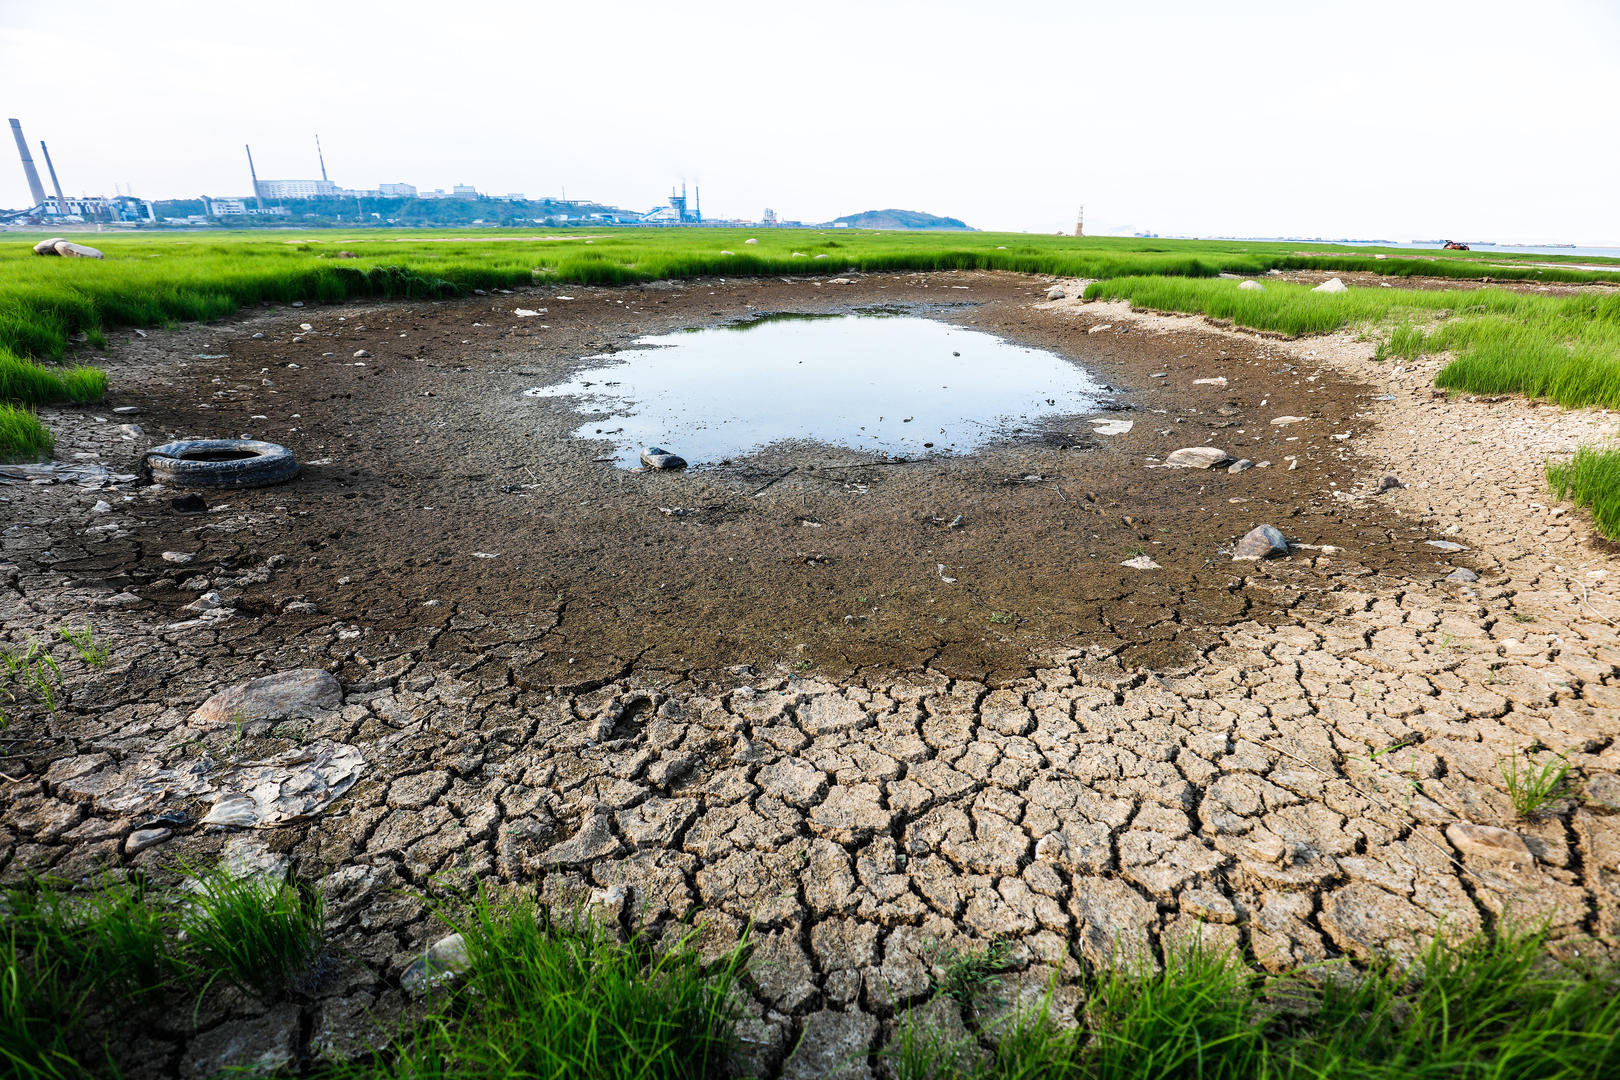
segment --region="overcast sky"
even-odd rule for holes
[[[956,216],[981,229],[1066,230],[1083,203],[1090,232],[1620,243],[1620,3],[1608,0],[1246,2],[956,2],[675,3],[278,0],[274,4],[0,0],[0,117],[19,117],[37,159],[39,139],[48,142],[66,192],[110,194],[116,182],[147,198],[249,193],[243,143],[251,143],[261,179],[318,177],[313,138],[319,132],[332,180],[353,188],[389,182],[592,199],[645,211],[682,179],[701,186],[705,216],[757,218],[767,205],[787,218],[815,221],[870,208],[898,207]],[[28,190],[9,140],[0,146],[0,206],[25,206]]]

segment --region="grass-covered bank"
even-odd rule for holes
[[[1342,293],[1320,293],[1305,285],[1268,281],[1261,290],[1241,288],[1232,280],[1190,280],[1141,276],[1094,282],[1085,293],[1087,299],[1121,299],[1151,309],[1205,314],[1246,328],[1295,335],[1363,328],[1381,338],[1380,355],[1407,358],[1448,351],[1455,357],[1438,375],[1437,385],[1480,394],[1514,393],[1548,399],[1566,406],[1620,407],[1620,290],[1554,296],[1490,288],[1467,290],[1417,290],[1390,288],[1354,288]]]
[[[1579,447],[1569,462],[1550,462],[1547,467],[1549,486],[1558,499],[1569,499],[1579,506],[1588,508],[1598,529],[1610,538],[1620,538],[1620,445]]]
[[[96,238],[106,260],[49,259],[31,255],[31,238],[13,237],[0,250],[0,345],[28,358],[60,357],[76,333],[94,335],[112,327],[217,318],[249,303],[431,296],[547,280],[563,283],[617,283],[673,278],[909,270],[990,269],[1098,278],[1134,275],[1213,277],[1223,271],[1254,274],[1275,268],[1369,269],[1382,274],[1620,282],[1620,274],[1537,265],[1560,257],[1492,255],[1489,263],[1457,253],[1386,249],[1387,258],[1374,259],[1378,249],[1241,241],[1199,241],[981,233],[899,233],[852,230],[634,229],[581,228],[576,230],[413,232],[394,230],[332,230],[319,232],[151,233]]]
[[[0,402],[0,463],[11,461],[28,461],[49,455],[54,447],[54,436],[40,422],[35,414],[28,409]]]
[[[1620,408],[1620,291],[1596,290],[1557,296],[1489,288],[1469,290],[1415,290],[1379,287],[1351,289],[1342,293],[1319,293],[1304,285],[1267,281],[1261,290],[1240,288],[1238,281],[1132,277],[1095,282],[1085,291],[1087,299],[1122,299],[1147,309],[1204,314],[1246,328],[1296,335],[1358,329],[1379,338],[1379,357],[1413,359],[1424,354],[1449,353],[1452,358],[1435,376],[1438,387],[1485,395],[1513,394],[1546,399],[1568,407]],[[1609,538],[1620,538],[1620,451],[1610,448],[1583,448],[1569,464],[1550,464],[1548,474],[1553,493],[1590,509],[1598,531]]]
[[[1062,993],[1015,993],[1004,947],[935,957],[931,991],[899,1011],[870,1055],[885,1073],[905,1080],[1034,1077],[1097,1080],[1178,1077],[1236,1080],[1593,1078],[1620,1071],[1620,974],[1602,949],[1550,949],[1545,934],[1509,932],[1456,943],[1436,941],[1411,966],[1331,961],[1278,974],[1262,972],[1241,954],[1178,944],[1152,962],[1084,969]],[[655,940],[575,916],[555,917],[526,893],[483,893],[440,912],[460,942],[434,951],[440,962],[403,1016],[380,1030],[381,1048],[343,1060],[312,1056],[292,1064],[290,1075],[338,1078],[494,1077],[671,1080],[747,1075],[737,1035],[750,956],[747,940],[707,961],[679,927]],[[323,996],[324,911],[317,890],[290,879],[233,876],[211,868],[186,872],[182,888],[162,893],[131,879],[78,888],[49,880],[0,893],[0,1075],[38,1079],[129,1074],[137,1032],[163,1014],[163,1028],[184,1037],[186,1016],[227,990],[262,1009],[288,1000],[310,1008]],[[1072,1012],[1053,1003],[1079,999]]]

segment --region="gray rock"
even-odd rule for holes
[[[1129,568],[1143,570],[1153,570],[1158,569],[1162,567],[1150,557],[1144,554],[1124,561],[1119,565]]]
[[[365,359],[372,358],[373,354],[369,350],[361,349],[353,353],[353,357],[356,359]]]
[[[193,726],[206,726],[297,718],[312,719],[339,708],[342,698],[341,684],[328,672],[313,667],[278,673],[234,686],[211,696],[187,720]]]
[[[1334,294],[1347,292],[1348,288],[1339,278],[1335,277],[1310,290],[1316,292]]]
[[[1207,469],[1221,465],[1231,460],[1230,456],[1224,451],[1214,447],[1203,446],[1178,449],[1167,456],[1164,463],[1173,467],[1181,467]]]
[[[57,255],[56,245],[68,242],[63,238],[52,238],[43,240],[33,246],[33,251],[39,255]]]
[[[1242,458],[1231,464],[1227,469],[1228,472],[1234,474],[1254,468],[1254,464],[1250,459]]]
[[[1445,830],[1447,838],[1461,854],[1499,861],[1506,861],[1522,865],[1531,865],[1534,859],[1523,839],[1516,832],[1506,829],[1463,822],[1448,825]]]
[[[1234,548],[1233,561],[1259,560],[1288,554],[1287,540],[1279,530],[1268,524],[1258,526],[1242,537]]]
[[[90,512],[96,514],[103,514],[112,512],[113,507],[106,500],[98,500],[92,507]]]
[[[1237,288],[1241,290],[1258,291],[1263,291],[1264,287],[1260,282],[1251,280],[1246,280],[1239,283]]]
[[[472,968],[472,961],[463,937],[459,932],[437,940],[409,967],[401,978],[401,984],[406,990],[417,994],[452,981]]]
[[[226,606],[225,602],[220,593],[211,590],[202,594],[193,602],[184,606],[182,610],[201,612],[215,610]]]
[[[813,1080],[869,1078],[873,1075],[867,1055],[878,1033],[878,1021],[866,1013],[822,1010],[806,1016],[798,1044],[784,1065],[782,1080]]]
[[[1473,582],[1479,579],[1478,574],[1470,569],[1466,568],[1457,568],[1447,576],[1447,580],[1461,582]]]
[[[142,414],[145,410],[137,406],[123,405],[125,406],[117,406],[112,409],[113,413],[123,416]]]
[[[1065,298],[1066,294],[1062,286],[1058,285],[1053,285],[1046,290],[1046,298],[1049,300],[1059,300]]]
[[[185,564],[190,562],[195,558],[194,553],[175,551],[166,551],[161,554],[161,557],[164,561],[177,564]]]
[[[133,831],[125,841],[125,854],[131,856],[163,842],[172,837],[172,830],[164,827],[153,827]]]
[[[105,255],[98,249],[64,240],[56,243],[55,248],[57,254],[61,256],[82,258],[103,259]]]
[[[658,471],[678,470],[686,467],[687,463],[684,459],[670,452],[658,447],[647,447],[641,452],[640,459],[643,465],[651,469]]]
[[[1278,426],[1282,426],[1307,421],[1307,417],[1288,415],[1275,417],[1271,420],[1271,424]]]
[[[1454,553],[1468,550],[1465,546],[1451,541],[1437,540],[1427,540],[1426,544],[1443,552]]]

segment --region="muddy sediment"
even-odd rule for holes
[[[401,979],[439,928],[415,894],[441,879],[532,883],[550,901],[661,929],[704,921],[703,947],[721,950],[751,923],[757,944],[744,1044],[756,1068],[794,1073],[796,1044],[849,1060],[928,993],[937,948],[1013,942],[1010,998],[1043,994],[1051,976],[1190,936],[1237,948],[1271,970],[1330,957],[1409,955],[1437,933],[1463,935],[1530,907],[1570,949],[1620,933],[1620,580],[1586,524],[1549,501],[1540,463],[1612,429],[1612,417],[1515,401],[1450,400],[1431,391],[1437,363],[1373,364],[1371,345],[1346,336],[1285,341],[1046,295],[1048,280],[962,273],[491,294],[462,302],[250,311],[224,323],[117,341],[110,357],[116,403],[142,407],[137,437],[110,411],[59,413],[59,453],[128,471],[144,445],[175,435],[251,435],[294,446],[307,471],[285,487],[210,496],[206,514],[176,514],[170,493],[123,486],[0,484],[0,620],[12,645],[91,619],[113,653],[100,670],[65,656],[60,715],[26,714],[2,733],[8,781],[0,791],[0,876],[83,875],[109,863],[148,872],[222,856],[293,868],[329,897],[333,963],[321,985],[289,1007],[220,1006],[203,1026],[160,1025],[133,1072],[198,1074],[269,1045],[291,1058],[348,1053],[380,1038],[413,998]],[[798,446],[687,474],[630,473],[596,461],[607,445],[576,441],[569,404],[520,396],[646,334],[777,311],[838,311],[891,303],[1070,356],[1108,386],[1131,432],[1103,437],[1082,417],[967,456],[877,464],[847,449]],[[250,829],[201,824],[240,770],[315,746],[356,747],[360,779],[312,816]],[[198,705],[223,687],[305,667],[337,675],[342,703],[226,724]],[[1500,774],[1504,759],[1571,762],[1570,793],[1528,818],[1516,814]],[[1206,444],[1269,466],[1235,473],[1158,467],[1172,450]],[[1294,541],[1286,559],[1234,564],[1230,545],[1261,522]],[[1522,846],[1485,842],[1463,825],[1508,829]],[[1143,553],[1160,569],[1120,566]]]
[[[522,687],[577,686],[620,674],[633,664],[677,672],[719,672],[735,664],[786,661],[836,675],[932,667],[968,678],[1027,676],[1031,655],[1044,647],[1093,644],[1162,670],[1196,657],[1212,627],[1291,606],[1294,598],[1246,589],[1221,551],[1259,522],[1273,522],[1306,544],[1336,543],[1381,569],[1441,570],[1377,513],[1349,516],[1325,494],[1354,475],[1338,434],[1354,429],[1366,387],[1283,355],[1267,342],[1188,337],[1171,350],[1139,332],[1031,308],[1044,287],[1012,274],[867,277],[847,286],[771,281],[531,295],[349,310],[284,309],[136,347],[114,373],[120,396],[143,406],[149,432],[249,434],[296,447],[306,470],[293,487],[232,494],[233,513],[253,515],[253,529],[228,532],[173,515],[161,499],[129,506],[143,540],[98,553],[92,565],[109,584],[140,583],[149,602],[173,610],[194,599],[146,549],[180,547],[208,560],[239,563],[276,550],[291,560],[273,584],[242,596],[267,633],[295,633],[337,612],[378,633],[432,637],[427,654],[458,666],[487,643],[457,630],[457,618],[487,620],[492,640],[524,644],[508,666]],[[610,447],[569,437],[580,421],[566,400],[520,398],[519,391],[566,377],[588,355],[625,347],[647,333],[780,311],[842,311],[874,303],[894,304],[1068,355],[1114,389],[1115,416],[1135,421],[1130,434],[1100,437],[1084,419],[1011,435],[1004,444],[972,455],[860,466],[872,456],[833,446],[777,448],[732,465],[676,475],[629,473],[596,459]],[[1181,446],[1209,445],[1269,466],[1235,474],[1150,467]],[[1119,563],[1147,552],[1165,569],[1143,574]],[[511,309],[538,303],[545,316],[515,319]]]

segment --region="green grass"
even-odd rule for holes
[[[33,405],[69,401],[83,403],[98,400],[104,395],[107,383],[106,371],[90,366],[75,366],[56,369],[12,356],[0,351],[0,400]]]
[[[237,876],[221,865],[187,872],[189,893],[178,920],[186,942],[190,968],[198,973],[201,995],[218,981],[264,1000],[275,1000],[306,979],[323,946],[324,904],[319,894],[303,889],[295,882],[260,874]]]
[[[336,1068],[334,1076],[371,1078],[440,1076],[543,1077],[555,1080],[682,1080],[725,1075],[734,1045],[734,1023],[740,1014],[735,989],[748,949],[742,943],[712,963],[703,963],[687,937],[658,946],[637,935],[622,943],[615,934],[584,918],[557,919],[524,898],[494,902],[485,894],[474,903],[467,918],[457,922],[473,964],[465,982],[452,991],[438,993],[428,1014],[390,1052]]]
[[[1568,1080],[1616,1075],[1620,1067],[1620,1010],[1613,967],[1562,964],[1548,954],[1543,933],[1511,933],[1454,944],[1436,941],[1410,970],[1386,962],[1358,972],[1340,961],[1275,977],[1258,972],[1236,954],[1192,947],[1168,949],[1160,972],[1148,976],[1116,968],[1083,977],[1085,995],[1075,1027],[1053,1021],[1047,1001],[980,1030],[996,1051],[981,1055],[977,1040],[955,1041],[909,1026],[882,1053],[898,1080],[981,1080],[1042,1077],[1081,1080],[1137,1080],[1172,1077],[1210,1080]]]
[[[1517,751],[1498,761],[1498,768],[1516,811],[1521,818],[1528,817],[1567,794],[1567,781],[1571,765],[1563,754],[1547,755],[1540,765],[1535,764],[1528,750],[1522,755]]]
[[[1580,446],[1568,462],[1547,464],[1546,471],[1550,489],[1557,499],[1571,499],[1578,505],[1588,508],[1598,529],[1611,538],[1620,537],[1620,445]]]
[[[31,462],[48,455],[54,447],[54,437],[39,421],[33,412],[28,409],[0,402],[0,463],[13,462]]]

